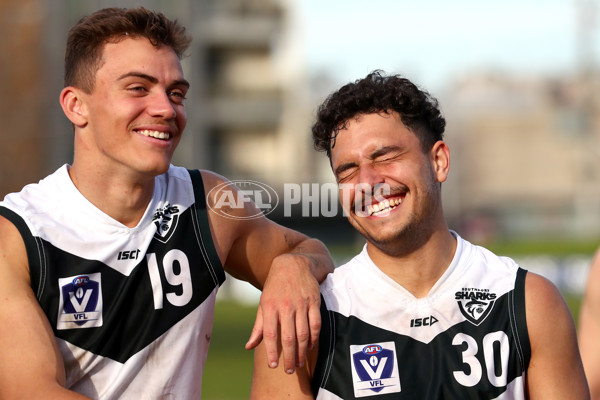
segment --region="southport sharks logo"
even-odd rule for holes
[[[497,294],[489,292],[489,289],[469,288],[462,288],[462,290],[455,293],[455,298],[457,301],[460,311],[468,321],[475,325],[480,325],[490,313],[493,307]]]
[[[157,228],[154,237],[163,243],[166,243],[170,238],[176,229],[179,217],[179,207],[167,203],[165,206],[156,210],[153,216],[153,221]]]

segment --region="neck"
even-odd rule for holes
[[[135,227],[139,222],[144,214],[153,194],[154,186],[154,176],[143,179],[137,179],[108,171],[87,170],[75,162],[69,170],[70,177],[76,187],[84,197],[100,210],[117,221],[128,227]]]
[[[438,280],[448,268],[454,256],[457,244],[456,240],[448,229],[435,231],[418,246],[408,251],[394,252],[385,251],[375,246],[371,243],[367,243],[367,250],[370,257],[379,269],[419,299],[425,297]]]

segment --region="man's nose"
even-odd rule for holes
[[[151,96],[150,103],[148,107],[149,112],[152,116],[156,117],[160,117],[167,120],[174,119],[177,114],[176,110],[173,103],[166,92],[161,92],[159,93],[155,93]]]
[[[369,164],[365,164],[360,167],[359,176],[359,183],[363,184],[367,184],[374,187],[385,182],[385,177],[373,166]]]

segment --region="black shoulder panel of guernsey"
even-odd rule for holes
[[[199,171],[189,171],[193,181],[194,203],[183,210],[169,204],[155,213],[157,232],[144,248],[124,248],[114,252],[114,259],[134,261],[134,266],[125,274],[101,261],[81,257],[56,247],[47,240],[33,237],[21,219],[9,210],[1,212],[17,226],[26,242],[31,271],[33,289],[54,330],[55,336],[91,352],[123,363],[140,350],[151,343],[200,305],[226,278],[212,241],[209,227],[202,179]],[[32,262],[37,254],[40,261]]]
[[[32,278],[31,285],[36,295],[39,295],[43,289],[42,284],[43,279],[42,276],[41,266],[44,265],[42,248],[42,241],[38,238],[34,237],[29,230],[23,218],[11,210],[7,208],[0,206],[0,216],[4,217],[11,222],[18,230],[21,235],[25,245],[29,264],[30,274]]]

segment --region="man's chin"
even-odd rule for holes
[[[171,164],[171,159],[165,159],[153,163],[147,166],[146,170],[145,172],[149,175],[158,176],[163,174],[167,172]]]
[[[377,242],[387,243],[395,240],[402,231],[398,226],[392,226],[391,221],[385,221],[384,219],[364,218],[353,216],[349,221],[354,228],[362,235],[369,240]]]
[[[376,231],[372,232],[367,230],[362,229],[357,231],[370,243],[376,247],[381,249],[386,248],[392,248],[401,240],[399,236],[398,232],[393,232],[385,233],[380,231]]]

